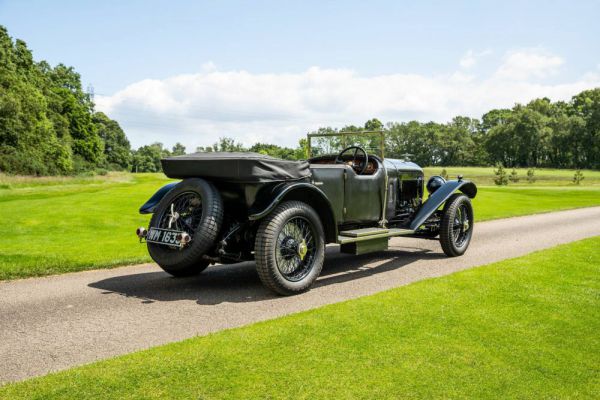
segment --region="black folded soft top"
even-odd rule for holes
[[[235,182],[272,182],[304,179],[311,175],[308,162],[304,161],[288,161],[257,153],[245,152],[202,152],[192,154],[165,158],[161,160],[164,173],[169,177],[180,179],[194,177],[198,177],[216,180]]]

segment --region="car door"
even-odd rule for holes
[[[372,175],[358,175],[351,167],[347,167],[345,171],[344,204],[344,222],[352,222],[361,223],[376,222],[380,220],[381,216],[383,200],[383,187],[385,179],[385,174],[380,163],[376,172]]]

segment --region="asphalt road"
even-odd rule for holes
[[[315,287],[310,292],[292,297],[276,297],[262,287],[252,263],[212,267],[196,278],[173,279],[152,264],[86,272],[0,283],[0,384],[18,380],[170,342],[267,319],[377,292],[423,279],[438,276],[600,234],[600,207],[590,208],[485,222],[476,224],[473,241],[465,256],[457,258],[445,258],[437,241],[396,238],[391,241],[389,251],[360,256],[339,255],[335,246],[328,248],[325,268]]]

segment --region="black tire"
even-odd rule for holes
[[[446,202],[443,211],[440,227],[440,243],[445,254],[450,257],[455,257],[464,254],[468,247],[472,237],[473,232],[474,218],[473,209],[469,198],[465,194],[455,193]]]
[[[176,277],[182,277],[196,275],[206,269],[209,264],[201,258],[215,244],[223,219],[223,205],[221,197],[217,190],[211,183],[199,178],[192,178],[183,180],[162,198],[150,222],[150,227],[166,228],[164,225],[172,203],[179,201],[188,201],[189,217],[174,223],[179,224],[190,223],[185,228],[177,227],[184,230],[192,236],[192,241],[182,249],[153,243],[147,243],[149,252],[153,260],[166,272]],[[197,203],[200,198],[200,206],[194,206],[193,200]]]
[[[323,265],[325,246],[323,227],[318,215],[313,208],[302,202],[296,201],[289,201],[281,204],[268,216],[261,222],[256,236],[255,251],[256,269],[263,284],[268,288],[281,295],[294,295],[308,290],[320,274]]]

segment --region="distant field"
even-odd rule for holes
[[[457,175],[461,174],[466,179],[472,180],[479,185],[494,185],[494,172],[495,168],[491,167],[427,167],[424,169],[426,176],[438,175],[445,169],[450,179],[456,179]],[[535,175],[536,180],[533,186],[571,186],[578,187],[572,182],[575,170],[547,169],[535,169]],[[582,170],[584,178],[580,186],[587,186],[600,185],[600,171],[588,170]],[[527,168],[518,168],[517,172],[520,179],[518,183],[509,182],[509,186],[532,186],[527,180]],[[505,168],[508,175],[512,172],[512,168]]]
[[[106,176],[84,177],[47,177],[43,178],[0,176],[0,230],[4,233],[0,245],[0,279],[11,279],[145,262],[150,260],[144,245],[140,245],[134,234],[135,228],[147,224],[150,217],[137,214],[139,206],[161,186],[170,181],[161,174],[142,174],[112,173]],[[482,186],[491,181],[492,168],[446,168],[450,175],[461,173],[479,185],[479,193],[474,202],[476,221],[596,205],[600,205],[600,171],[584,171],[585,179],[581,187],[569,183],[574,171],[538,170],[540,181],[534,185],[522,184],[505,187]],[[426,168],[427,175],[440,173],[441,168]]]
[[[374,295],[239,328],[170,344],[6,386],[0,389],[0,399],[236,399],[240,398],[263,399],[291,398],[312,399],[391,399],[405,398],[494,399],[597,399],[600,388],[599,370],[600,360],[600,295],[600,236],[494,264],[412,284]]]

